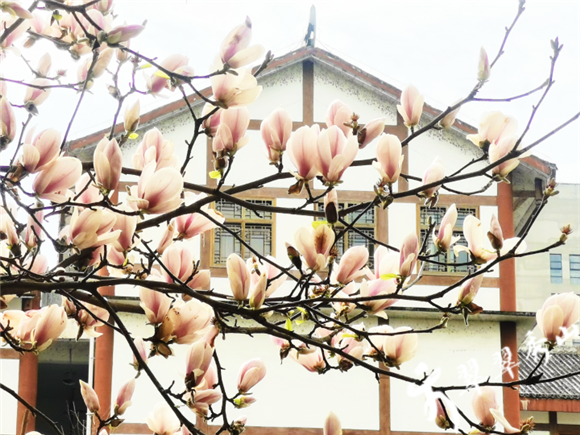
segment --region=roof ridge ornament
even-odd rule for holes
[[[310,14],[308,26],[306,32],[304,39],[305,46],[315,48],[316,32],[316,10],[314,5],[312,5],[310,10]]]

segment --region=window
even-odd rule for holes
[[[550,280],[552,284],[563,284],[562,265],[562,254],[550,254]]]
[[[430,223],[435,225],[435,234],[437,234],[441,222],[448,208],[443,207],[435,207],[431,208],[420,206],[420,220],[419,222],[421,242],[423,241],[429,231]],[[477,208],[467,207],[457,207],[458,216],[457,221],[453,230],[453,235],[460,238],[456,244],[467,246],[467,242],[463,235],[463,222],[468,215],[472,215],[477,216]],[[430,263],[426,262],[424,266],[424,272],[455,273],[466,273],[475,270],[475,266],[460,265],[456,266]],[[466,252],[461,252],[459,256],[455,256],[452,247],[447,253],[440,253],[436,256],[432,257],[432,260],[443,263],[452,263],[462,264],[470,262],[470,255]],[[427,242],[427,248],[431,254],[438,252],[430,235]]]
[[[573,285],[580,285],[580,255],[576,254],[569,254],[570,276],[570,283]]]
[[[370,268],[374,268],[374,258],[375,244],[364,236],[361,233],[373,239],[375,238],[375,224],[376,220],[374,207],[364,213],[356,222],[354,226],[360,233],[351,229],[335,244],[338,251],[337,263],[346,250],[354,246],[366,246],[369,252],[369,260],[367,264]],[[350,213],[342,218],[345,222],[350,223],[359,216],[362,210]],[[355,203],[339,203],[339,210],[358,205]],[[344,226],[338,223],[334,226],[338,232],[343,230]],[[324,204],[318,203],[318,210],[324,211]],[[319,218],[320,221],[326,218]]]
[[[237,234],[257,252],[261,255],[274,255],[273,250],[273,225],[274,221],[272,212],[255,212],[240,205],[223,200],[220,200],[215,203],[215,208],[225,216],[225,225],[231,230]],[[214,265],[221,266],[226,264],[227,257],[232,253],[236,253],[245,259],[250,258],[253,253],[242,244],[242,243],[226,230],[217,227],[214,231],[214,242],[212,259]],[[272,206],[274,205],[273,200],[247,200],[248,203]]]

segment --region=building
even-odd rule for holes
[[[379,385],[370,374],[356,368],[345,374],[333,373],[318,377],[288,360],[280,367],[277,350],[266,337],[227,337],[227,346],[216,344],[220,357],[229,364],[225,377],[232,381],[241,362],[258,355],[269,364],[268,382],[256,388],[257,404],[231,416],[248,415],[248,434],[314,434],[330,410],[338,414],[348,434],[380,434],[441,433],[437,426],[420,415],[424,404],[423,395],[409,395],[405,384],[383,378]],[[276,107],[283,107],[291,114],[294,129],[315,123],[323,125],[327,108],[333,100],[340,99],[359,114],[363,123],[380,116],[387,119],[386,132],[405,138],[409,132],[395,110],[401,94],[399,90],[332,54],[314,47],[305,47],[277,59],[260,75],[259,82],[264,88],[261,97],[250,106],[250,143],[236,155],[236,161],[227,181],[238,185],[273,172],[263,155],[259,124]],[[517,269],[514,260],[487,274],[477,300],[485,311],[471,320],[467,329],[461,319],[451,319],[447,329],[422,335],[417,356],[401,368],[402,373],[413,375],[422,362],[431,369],[442,368],[438,383],[466,383],[488,375],[495,379],[512,380],[493,357],[508,347],[516,364],[518,347],[534,324],[533,313],[542,303],[519,310]],[[468,196],[443,191],[436,209],[425,209],[417,198],[404,199],[365,216],[357,229],[398,247],[407,233],[424,231],[429,217],[440,219],[449,205],[456,203],[462,217],[474,213],[486,226],[494,213],[498,216],[506,237],[513,235],[532,211],[527,194],[543,188],[554,173],[555,166],[530,156],[515,171],[512,184],[493,185],[484,193]],[[75,347],[69,355],[55,348],[53,358],[89,367],[88,374],[101,398],[102,408],[111,407],[107,400],[133,373],[129,348],[109,330],[92,345],[82,340],[73,346],[87,346],[75,360]],[[242,233],[251,245],[274,256],[282,263],[287,262],[284,242],[292,242],[294,232],[302,226],[310,226],[313,218],[294,216],[253,216],[234,204],[218,203],[217,207],[227,216],[226,223]],[[419,174],[439,155],[450,172],[479,155],[480,150],[465,138],[475,128],[458,121],[451,130],[430,131],[405,148],[404,173]],[[142,116],[140,132],[156,127],[175,144],[178,156],[184,157],[183,139],[191,136],[190,115],[184,101],[176,101]],[[196,242],[196,254],[203,268],[211,268],[213,288],[228,291],[223,252],[237,248],[225,233],[204,234]],[[31,400],[47,386],[37,381],[35,376],[42,377],[43,353],[38,362],[31,356],[19,357],[9,350],[3,350],[3,373],[20,373],[11,379],[17,390]],[[378,176],[367,168],[351,167],[346,172],[338,194],[340,203],[348,205],[374,199],[372,185]],[[149,412],[153,388],[144,376],[140,377],[131,409],[127,410],[125,422],[116,430],[118,434],[149,433],[144,421]],[[411,323],[418,328],[427,328],[438,323],[441,317],[426,307],[400,302],[389,309],[390,323],[395,326]],[[429,293],[454,283],[467,272],[460,266],[444,269],[428,266],[420,283],[409,292],[417,295]],[[244,199],[287,207],[302,206],[304,197],[290,197],[285,193],[290,183],[283,180],[244,194]],[[213,169],[210,143],[202,141],[194,147],[187,182],[215,187],[216,182],[207,175]],[[505,414],[514,425],[520,418],[521,403],[517,390],[497,391]],[[84,160],[91,160],[94,147],[104,133],[98,132],[71,143],[70,151]],[[167,386],[180,370],[178,363],[155,358],[149,364]],[[126,313],[122,318],[138,335],[151,334],[139,313]],[[130,288],[109,289],[110,296],[134,305],[137,291]],[[131,167],[131,156],[139,141],[127,142],[123,151],[126,165]],[[374,157],[374,148],[373,143],[359,152],[358,159]],[[440,112],[434,108],[425,106],[423,124]],[[469,180],[462,188],[477,190],[487,181]],[[419,185],[400,178],[397,189],[401,191]],[[351,232],[344,247],[365,242]],[[195,111],[201,111],[203,101],[192,95],[190,102]],[[460,403],[470,403],[470,394],[452,396]],[[443,303],[455,303],[455,294],[449,294]],[[3,407],[3,419],[16,409]],[[370,327],[380,321],[372,316],[366,323]],[[321,185],[314,183],[315,193],[322,193]],[[159,238],[159,232],[150,232],[151,239]],[[518,192],[522,192],[525,201],[519,201]],[[184,349],[177,349],[177,357],[183,354]],[[472,417],[470,406],[464,408]],[[443,347],[451,353],[439,351]]]

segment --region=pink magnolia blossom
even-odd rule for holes
[[[177,233],[178,238],[190,239],[198,235],[217,227],[217,225],[204,216],[198,213],[193,213],[179,216],[173,221],[173,225]],[[209,203],[201,207],[201,210],[208,214],[219,223],[223,223],[225,221],[225,217],[215,210],[209,208]],[[195,201],[188,202],[192,204],[197,201],[204,199],[208,195],[202,194],[196,197],[195,196]],[[186,199],[186,204],[188,204],[187,197]]]
[[[166,213],[175,209],[183,202],[180,196],[183,189],[183,179],[178,170],[168,167],[156,170],[156,163],[152,161],[145,166],[142,172],[137,186],[132,186],[130,191],[129,204],[136,210],[141,210],[146,213],[155,214]]]
[[[143,340],[142,337],[137,336],[134,340],[134,344],[140,356],[144,363],[147,363],[148,358],[148,354]],[[133,356],[133,362],[132,364],[135,369],[135,370],[139,370],[139,364],[134,354]]]
[[[210,280],[209,270],[201,271],[197,271],[194,275],[195,265],[196,261],[193,254],[193,246],[186,242],[181,242],[170,245],[163,251],[162,260],[167,270],[163,269],[163,275],[168,283],[173,283],[173,275],[182,282],[186,284],[193,290],[209,290]]]
[[[326,116],[326,122],[327,128],[334,126],[338,127],[342,131],[346,137],[353,131],[351,126],[345,125],[346,124],[351,124],[352,120],[353,112],[346,104],[341,101],[337,99],[332,102],[327,111]]]
[[[123,164],[123,157],[119,146],[116,139],[108,140],[107,138],[103,138],[98,144],[94,152],[93,161],[97,182],[101,184],[106,191],[112,191],[117,189],[121,175],[121,171]]]
[[[268,158],[272,163],[277,163],[281,161],[282,155],[286,149],[287,144],[292,132],[292,121],[287,111],[283,108],[279,108],[274,111],[262,122],[260,127],[262,138],[266,146],[266,150]]]
[[[249,137],[245,136],[250,120],[249,110],[245,107],[226,109],[221,115],[221,120],[215,136],[212,142],[212,148],[215,153],[228,154],[234,154],[249,142]]]
[[[504,136],[496,142],[491,143],[489,147],[489,157],[490,163],[494,163],[508,155],[514,148],[517,142],[518,138],[517,136]],[[520,162],[520,157],[524,157],[529,154],[525,152],[522,156],[507,160],[499,164],[492,169],[492,174],[504,178],[518,166]]]
[[[337,416],[331,411],[326,419],[323,430],[323,435],[342,435],[342,429],[341,424]]]
[[[418,345],[418,334],[414,333],[404,333],[402,334],[385,336],[383,346],[384,351],[388,361],[392,366],[397,367],[401,364],[412,359],[415,355]],[[411,331],[411,327],[400,327],[392,331],[397,333],[400,332]]]
[[[427,185],[439,181],[443,179],[445,175],[445,171],[443,163],[438,155],[429,167],[424,174],[422,181],[422,185]],[[424,196],[428,198],[432,198],[439,189],[441,185],[436,185],[438,186],[431,187],[421,192]]]
[[[71,243],[75,245],[77,249],[81,251],[88,248],[96,248],[114,242],[120,237],[121,230],[111,231],[117,219],[114,213],[108,211],[100,208],[95,210],[86,209],[79,213],[79,209],[75,207],[69,226],[62,230],[62,234],[68,234],[68,238]]]
[[[210,116],[205,119],[203,123],[203,127],[207,135],[214,138],[221,121],[221,116],[224,110],[221,108],[217,108],[217,110]],[[203,108],[202,113],[202,117],[206,117],[206,116],[216,109],[216,107],[208,103],[206,103]]]
[[[243,301],[247,299],[249,294],[251,280],[250,275],[245,263],[241,257],[234,253],[231,253],[227,259],[226,263],[227,269],[227,273],[230,283],[230,287],[232,291],[234,299],[239,301]]]
[[[202,390],[196,390],[195,393],[189,393],[189,392],[184,395],[184,399],[185,399],[189,408],[193,411],[199,416],[203,418],[207,417],[209,406],[221,400],[222,396],[221,392],[211,389],[206,389]]]
[[[92,387],[86,383],[79,379],[81,390],[81,395],[90,413],[96,413],[100,410],[100,406],[99,399],[96,393]]]
[[[490,66],[488,57],[487,53],[483,47],[481,47],[478,68],[478,81],[484,82],[488,80],[490,76]]]
[[[155,406],[146,421],[147,425],[151,431],[158,435],[174,435],[181,425],[179,420],[167,403],[163,402],[158,402]]]
[[[47,272],[48,268],[48,259],[44,254],[39,254],[33,259],[28,260],[25,264],[24,267],[34,274],[43,274]]]
[[[503,232],[497,218],[494,213],[492,217],[488,234],[487,234],[492,246],[496,251],[502,249],[504,240],[503,236]]]
[[[266,367],[261,359],[253,359],[248,361],[241,366],[238,374],[237,387],[239,392],[243,394],[248,392],[266,376]]]
[[[320,349],[316,348],[315,352],[304,353],[300,353],[294,349],[290,350],[289,354],[293,359],[309,371],[314,372],[322,373],[326,368],[326,364],[323,357]]]
[[[382,324],[382,325],[373,327],[368,330],[369,334],[367,343],[367,347],[364,354],[373,358],[374,358],[384,352],[383,346],[384,344],[384,338],[386,333],[391,333],[395,330],[391,326]]]
[[[458,215],[456,205],[452,204],[448,209],[441,221],[438,233],[432,235],[433,242],[437,248],[439,252],[447,252],[451,246],[457,242],[461,238],[453,235],[453,229],[456,223]]]
[[[487,112],[482,115],[477,134],[467,135],[467,138],[475,144],[483,148],[492,143],[497,142],[503,137],[515,135],[518,125],[517,120],[498,111]]]
[[[102,0],[98,2],[91,5],[88,9],[95,9],[104,15],[109,13],[112,8],[113,4],[113,0]]]
[[[366,271],[362,270],[368,261],[369,254],[366,246],[355,246],[348,249],[341,258],[340,262],[337,269],[334,278],[335,281],[342,284],[346,284],[361,277],[366,275]]]
[[[4,95],[0,97],[0,147],[2,149],[10,143],[14,139],[17,130],[16,119],[14,112],[11,105],[8,101]]]
[[[232,68],[238,68],[246,65],[258,59],[264,53],[264,48],[260,45],[249,46],[252,35],[252,24],[250,18],[247,16],[244,23],[234,28],[226,37],[221,44],[220,53],[220,57],[223,63],[227,63]]]
[[[373,167],[378,170],[382,178],[381,183],[383,184],[390,183],[390,184],[394,183],[398,180],[401,170],[404,158],[402,154],[402,148],[400,140],[396,136],[389,134],[382,134],[377,144],[376,151],[377,162],[373,162]]]
[[[424,101],[424,96],[419,94],[419,92],[415,86],[409,85],[401,94],[401,105],[397,105],[397,109],[399,113],[403,118],[405,125],[410,128],[419,124],[423,109]]]
[[[125,131],[129,132],[133,132],[137,130],[140,120],[140,103],[138,99],[132,106],[126,108],[124,116],[124,125]]]
[[[43,219],[43,211],[41,210],[34,214],[36,222],[30,214],[29,216],[24,239],[25,243],[29,248],[33,248],[37,246],[39,241],[43,240],[44,236],[43,231],[37,223],[36,221],[42,223]]]
[[[493,427],[497,421],[494,416],[490,411],[490,409],[498,409],[498,406],[494,390],[490,387],[485,386],[476,389],[472,398],[472,408],[478,422],[485,427]]]
[[[270,282],[265,291],[265,298],[269,297],[286,281],[287,277],[279,268],[268,262],[257,260],[255,256],[247,260],[247,266],[248,270],[251,270],[250,275],[251,285],[256,285],[263,274],[266,276],[268,281]],[[271,256],[267,256],[268,259],[275,263],[276,259]]]
[[[185,380],[187,389],[190,389],[197,386],[202,380],[211,363],[214,350],[212,346],[204,340],[202,339],[191,345],[186,355],[185,362],[186,368],[185,372],[186,376]]]
[[[396,279],[393,278],[388,280],[378,279],[367,281],[364,279],[360,287],[360,296],[364,297],[387,296],[396,292],[397,286]],[[397,302],[398,300],[386,297],[383,299],[376,299],[363,302],[364,305],[368,307],[370,314],[374,314],[381,317],[385,317],[383,311]]]
[[[29,20],[24,20],[21,24],[16,27],[11,33],[10,32],[1,44],[0,42],[0,49],[4,49],[9,47],[17,40],[29,29],[31,25]],[[12,26],[18,18],[15,16],[2,21],[2,28],[8,28]]]
[[[119,230],[120,234],[116,241],[115,241],[110,245],[119,252],[128,252],[133,246],[133,238],[138,221],[138,216],[116,213],[115,212],[116,220],[112,228],[113,231]],[[125,207],[121,207],[126,211],[129,211],[129,206]]]
[[[66,197],[59,192],[67,189],[73,186],[81,176],[82,170],[82,164],[77,158],[71,157],[59,157],[44,168],[35,178],[31,189],[41,198],[50,200],[54,202],[62,202],[66,201]]]
[[[118,26],[111,30],[107,35],[106,41],[109,45],[122,43],[126,42],[135,37],[139,35],[145,28],[144,26],[140,25],[121,25],[123,26]]]
[[[38,319],[31,335],[31,340],[35,348],[39,352],[45,349],[65,331],[67,323],[67,315],[63,308],[53,304],[40,310]]]
[[[266,274],[261,274],[256,283],[255,282],[250,290],[250,297],[249,304],[251,308],[258,309],[261,307],[265,300],[266,296],[266,289],[268,282],[268,278]]]
[[[469,305],[473,300],[477,294],[481,285],[484,277],[483,273],[465,281],[461,286],[458,297],[457,305]]]
[[[152,94],[155,95],[162,91],[165,88],[170,88],[170,82],[165,73],[160,70],[151,76],[147,77],[147,87]],[[166,70],[171,72],[180,73],[179,70],[184,68],[189,62],[188,58],[179,54],[173,54],[164,59],[159,65]]]
[[[127,382],[119,389],[114,405],[114,415],[122,415],[126,410],[132,404],[131,400],[135,389],[135,378],[132,378]]]
[[[318,145],[317,145],[319,130],[318,124],[311,127],[305,126],[301,127],[291,134],[290,138],[287,145],[287,149],[288,155],[292,163],[297,169],[295,176],[300,179],[307,181],[311,180],[317,175],[318,171],[316,166],[314,157],[317,153]]]
[[[108,321],[109,317],[109,312],[104,308],[93,305],[92,304],[84,303],[85,309],[78,310],[77,315],[77,320],[80,326],[89,337],[98,337],[103,334],[96,332],[95,328],[104,325],[103,321]]]
[[[375,139],[381,135],[384,131],[386,120],[385,118],[372,119],[369,123],[368,123],[361,129],[357,132],[357,138],[360,150],[364,148]]]
[[[150,324],[158,324],[163,322],[171,306],[172,299],[164,293],[149,289],[141,286],[139,290],[140,305],[143,309]]]
[[[330,254],[330,250],[334,243],[335,237],[334,231],[327,225],[322,224],[311,231],[303,227],[296,232],[294,238],[296,247],[303,257],[309,268],[314,271],[319,270],[325,267],[327,263]]]
[[[446,115],[444,117],[440,122],[440,126],[445,129],[448,129],[452,127],[454,123],[458,113],[460,111],[461,107],[461,106],[456,109],[450,112]]]
[[[568,293],[557,294],[550,297],[545,301],[541,309],[537,311],[536,316],[538,327],[542,332],[547,341],[554,342],[559,338],[563,337],[566,331],[580,319],[580,297],[572,292]]]
[[[30,173],[36,173],[42,170],[56,159],[60,153],[61,137],[60,133],[53,129],[47,129],[42,132],[33,140],[32,144],[23,144],[23,153],[20,160],[23,167]]]
[[[258,86],[256,78],[247,70],[239,69],[236,75],[230,73],[222,74],[218,74],[211,77],[211,83],[213,94],[218,106],[225,109],[240,106],[245,106],[253,102],[260,94],[262,90],[262,86]],[[223,65],[219,60],[213,64],[213,70],[217,71],[222,69]]]
[[[332,185],[340,181],[343,173],[352,163],[358,151],[358,143],[356,137],[351,135],[347,138],[337,126],[333,126],[322,131],[318,137],[317,147],[318,155],[315,163],[318,170],[323,176],[325,183]]]
[[[523,433],[523,431],[518,428],[514,427],[510,424],[502,413],[497,409],[492,408],[491,407],[490,412],[496,420],[498,422],[503,426],[504,430],[505,433],[510,434],[516,434]]]
[[[169,224],[164,231],[160,241],[156,250],[159,254],[163,254],[166,248],[167,249],[173,242],[173,238],[175,234],[175,229],[173,224]]]
[[[362,359],[364,352],[364,347],[362,341],[357,340],[357,338],[352,336],[355,332],[347,331],[343,331],[333,336],[331,343],[334,347],[341,350],[345,353],[349,355],[350,358],[337,354],[336,356],[339,367],[342,371],[346,371],[353,367],[354,364],[352,359]],[[354,329],[360,329],[361,325],[355,325]]]
[[[5,1],[0,2],[0,10],[8,13],[14,17],[25,19],[29,19],[33,18],[32,14],[25,8],[20,5],[17,1],[3,0]]]
[[[200,332],[210,325],[210,322],[213,317],[213,311],[211,307],[194,299],[182,304],[176,304],[169,311],[160,328],[160,334],[166,342],[173,340],[178,344],[190,344],[196,341],[204,335]]]
[[[420,246],[416,233],[412,233],[407,235],[403,242],[400,252],[399,267],[399,274],[403,277],[410,277],[415,269],[416,261],[417,263],[420,247]]]
[[[14,222],[6,210],[2,207],[0,207],[0,235],[1,239],[6,239],[8,246],[14,246],[20,243],[16,227]]]
[[[173,155],[174,147],[172,142],[163,139],[163,136],[157,128],[153,128],[145,133],[143,137],[143,141],[139,144],[132,158],[133,167],[142,171],[147,164],[153,161],[156,163],[156,170],[168,167],[179,168],[179,162],[177,156]]]
[[[76,202],[80,202],[85,204],[89,204],[97,202],[101,200],[102,196],[99,190],[92,182],[91,178],[89,174],[85,172],[80,177],[75,184],[75,192],[81,196],[76,197]]]

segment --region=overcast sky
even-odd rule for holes
[[[511,22],[517,9],[517,0],[485,1],[466,0],[448,1],[267,1],[115,0],[115,12],[129,23],[140,23],[147,19],[147,29],[131,46],[147,55],[162,57],[177,52],[187,55],[198,74],[206,73],[223,37],[248,15],[253,21],[254,41],[280,55],[301,47],[312,3],[317,7],[317,46],[333,53],[400,88],[412,82],[425,96],[428,103],[442,109],[468,93],[475,83],[479,50],[482,45],[492,58],[497,52],[506,28]],[[564,47],[556,67],[554,87],[538,113],[533,127],[524,143],[529,143],[551,130],[580,110],[580,2],[576,0],[564,1],[530,1],[507,44],[505,52],[479,97],[500,98],[516,95],[540,85],[547,77],[551,52],[550,40],[557,36]],[[536,149],[536,155],[558,164],[560,182],[580,182],[580,123],[577,122]],[[477,126],[481,113],[491,110],[501,110],[518,118],[522,132],[537,96],[511,103],[472,103],[462,109],[458,117]],[[90,94],[73,130],[74,136],[83,135],[110,122],[113,99],[98,99]],[[65,129],[68,115],[74,108],[62,109],[62,102],[71,100],[61,91],[60,104],[52,98],[40,109],[43,116],[50,114],[45,120],[37,119],[41,129],[46,122],[58,128]],[[167,101],[149,97],[141,104],[146,110]],[[69,76],[72,81],[76,74],[74,67]]]

